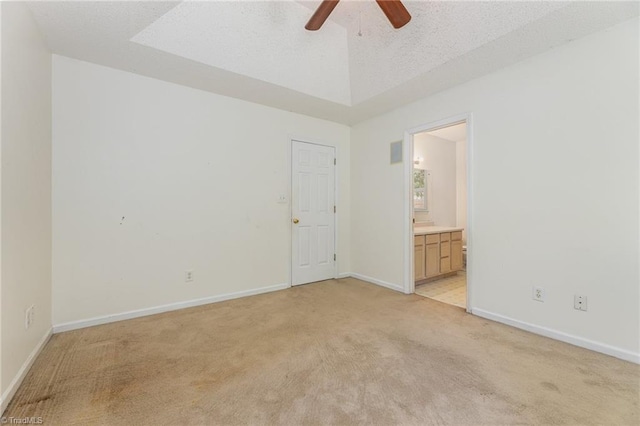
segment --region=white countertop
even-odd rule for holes
[[[433,226],[414,226],[414,235],[424,235],[441,233],[459,231],[461,231],[465,228],[459,227],[455,227]]]

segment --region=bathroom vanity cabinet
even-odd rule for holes
[[[414,247],[415,281],[427,281],[443,277],[454,273],[463,268],[462,242],[462,228],[454,228],[430,226],[428,227],[414,229]]]

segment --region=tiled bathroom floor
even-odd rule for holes
[[[466,309],[466,271],[459,271],[456,275],[416,286],[415,293],[422,296],[446,303],[461,307]]]

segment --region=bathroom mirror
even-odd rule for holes
[[[414,211],[429,211],[429,204],[428,200],[429,194],[428,187],[429,189],[429,179],[430,173],[429,170],[413,168],[413,193]]]

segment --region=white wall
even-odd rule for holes
[[[53,70],[53,321],[55,325],[98,317],[289,283],[290,235],[290,207],[276,202],[279,193],[289,193],[290,134],[336,146],[338,163],[338,260],[340,272],[350,272],[349,255],[349,127],[54,55]],[[194,282],[184,283],[184,270],[194,269]]]
[[[2,2],[2,48],[1,175],[1,276],[1,372],[2,410],[16,388],[33,354],[51,330],[51,54],[44,43],[28,8],[21,2]],[[24,324],[25,311],[30,305],[35,305],[35,322],[27,331]]]
[[[578,337],[582,343],[593,340],[601,350],[608,346],[637,360],[639,351],[638,190],[638,70],[638,18],[572,42],[509,67],[355,126],[352,130],[351,163],[353,271],[401,287],[403,270],[403,165],[388,165],[389,142],[398,140],[407,129],[468,112],[473,113],[473,147],[469,157],[472,169],[469,277],[474,287],[472,305],[475,312],[488,312]],[[573,297],[575,293],[588,295],[588,312],[573,310]],[[532,284],[546,289],[546,303],[532,301]]]
[[[413,168],[425,169],[430,171],[428,190],[428,201],[429,205],[428,220],[433,221],[435,226],[456,226],[457,201],[456,196],[456,146],[454,142],[425,133],[421,133],[414,136],[414,158],[419,157],[424,160]]]

